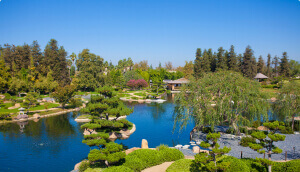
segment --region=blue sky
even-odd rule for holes
[[[94,53],[115,64],[120,59],[131,57],[135,62],[146,60],[155,67],[160,61],[163,65],[166,61],[172,61],[174,66],[183,66],[185,61],[194,60],[196,48],[212,48],[216,51],[221,46],[228,50],[231,45],[235,45],[237,53],[243,53],[247,44],[252,47],[257,58],[260,54],[266,59],[267,54],[282,56],[282,51],[287,51],[290,59],[300,61],[300,0],[294,0],[165,0],[89,0],[85,1],[81,0],[1,0],[0,5],[0,45],[6,43],[20,45],[26,43],[31,44],[33,40],[37,40],[43,49],[49,40],[53,38],[57,40],[59,44],[64,46],[70,56],[71,52],[79,53],[83,48],[88,48]]]

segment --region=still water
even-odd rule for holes
[[[22,172],[23,171],[38,172],[43,171],[48,172],[64,172],[73,170],[75,164],[86,158],[90,148],[86,145],[82,143],[83,136],[83,132],[80,128],[81,123],[73,121],[80,113],[70,113],[41,119],[38,121],[30,121],[23,123],[11,123],[0,126],[0,171]],[[178,144],[189,144],[189,133],[195,124],[191,123],[184,130],[179,133],[178,131],[173,132],[173,121],[172,117],[173,113],[174,105],[171,100],[161,104],[154,103],[148,104],[129,104],[127,105],[134,108],[134,112],[126,118],[135,124],[137,129],[127,140],[118,140],[115,142],[124,144],[128,148],[141,146],[141,139],[147,139],[150,147],[155,147],[162,143],[171,146]]]

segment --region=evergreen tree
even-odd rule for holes
[[[257,71],[258,73],[262,73],[265,74],[265,63],[262,57],[263,56],[260,56],[257,64]]]
[[[243,57],[242,64],[242,72],[244,75],[245,76],[250,77],[248,78],[253,78],[256,74],[256,64],[255,57],[253,55],[253,51],[250,46],[247,46]]]
[[[39,45],[37,41],[33,41],[32,45],[31,46],[31,56],[33,59],[34,66],[36,67],[38,72],[41,73],[43,73],[47,71],[48,73],[48,70],[46,66],[42,62],[44,58],[44,56],[43,56]]]
[[[6,66],[3,58],[3,54],[4,53],[0,52],[1,53],[0,58],[0,92],[4,92],[4,91],[8,90],[9,84],[10,75],[9,71],[9,67]]]
[[[224,47],[220,47],[218,50],[217,57],[217,66],[216,64],[217,69],[221,69],[226,70],[228,69],[227,65],[227,61],[224,53],[226,51],[222,48]]]
[[[228,68],[230,70],[235,71],[239,71],[238,68],[237,59],[236,54],[234,50],[234,46],[232,45],[231,44],[230,50],[227,56]]]
[[[272,61],[272,63],[274,66],[274,76],[277,77],[278,76],[278,72],[279,58],[276,56],[275,56]]]
[[[194,76],[197,78],[201,77],[202,73],[201,63],[202,53],[201,48],[197,48],[196,53],[196,58],[194,62]]]
[[[282,58],[281,57],[280,68],[280,75],[287,77],[291,76],[290,75],[289,62],[288,57],[286,52],[284,52]]]
[[[269,53],[268,55],[267,58],[268,56],[267,65],[267,70],[266,68],[267,72],[266,73],[268,77],[271,77],[271,56]]]
[[[240,53],[237,57],[237,61],[238,71],[241,72],[243,71],[243,55],[241,54]]]
[[[53,76],[55,80],[59,82],[60,85],[65,85],[69,83],[70,81],[69,76],[66,59],[67,54],[65,50],[62,46],[59,49],[58,46],[57,42],[55,39],[51,39],[47,45],[44,51],[44,55],[45,57],[43,61],[41,62],[44,66],[48,66],[48,68],[47,70],[51,69],[53,72]]]
[[[204,72],[209,72],[211,70],[210,66],[210,62],[209,55],[206,49],[205,48],[201,62],[201,70]]]
[[[215,56],[214,56],[211,48],[207,50],[209,51],[207,53],[209,58],[210,66],[210,71],[213,72],[216,70],[216,61]]]

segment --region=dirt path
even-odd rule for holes
[[[162,164],[148,168],[142,171],[143,172],[165,172],[167,169],[174,161],[170,162],[165,162]]]

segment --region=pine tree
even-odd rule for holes
[[[253,51],[250,46],[247,46],[243,57],[242,68],[242,72],[244,75],[245,76],[250,77],[248,78],[253,78],[256,74],[256,63],[255,59],[253,55]]]
[[[203,72],[209,72],[210,70],[210,62],[209,55],[206,49],[205,48],[203,55],[201,63],[201,68]]]
[[[291,76],[290,75],[289,62],[288,57],[286,52],[284,52],[282,58],[281,57],[280,68],[280,75],[287,77]]]
[[[201,65],[201,61],[202,55],[201,48],[197,48],[196,53],[196,58],[194,62],[194,76],[197,78],[201,77],[202,73]]]
[[[268,55],[267,58],[268,56],[267,65],[267,72],[266,73],[269,78],[271,75],[271,56],[269,53]]]
[[[274,66],[274,76],[277,77],[278,75],[278,71],[279,59],[276,55],[273,59],[272,63]]]
[[[236,54],[234,50],[234,46],[232,45],[231,44],[230,50],[227,56],[228,68],[229,70],[236,71],[240,71],[238,70],[237,59]]]
[[[43,56],[39,45],[37,41],[33,41],[32,45],[31,46],[31,55],[33,59],[34,65],[36,68],[37,66],[37,71],[40,73],[44,74],[43,72],[43,71],[47,73],[44,73],[47,74],[48,70],[44,68],[46,68],[46,66],[43,66],[42,60],[44,59],[44,56]]]
[[[213,72],[216,70],[216,62],[215,55],[214,57],[211,47],[209,50],[208,48],[208,53],[210,65],[210,71]]]
[[[225,49],[224,51],[223,47],[221,47],[218,49],[217,58],[217,63],[216,65],[217,69],[221,69],[226,70],[228,69],[227,65],[227,61],[224,53]]]
[[[262,57],[263,56],[260,56],[257,64],[257,72],[259,73],[263,73],[264,75],[265,71],[265,63]]]

